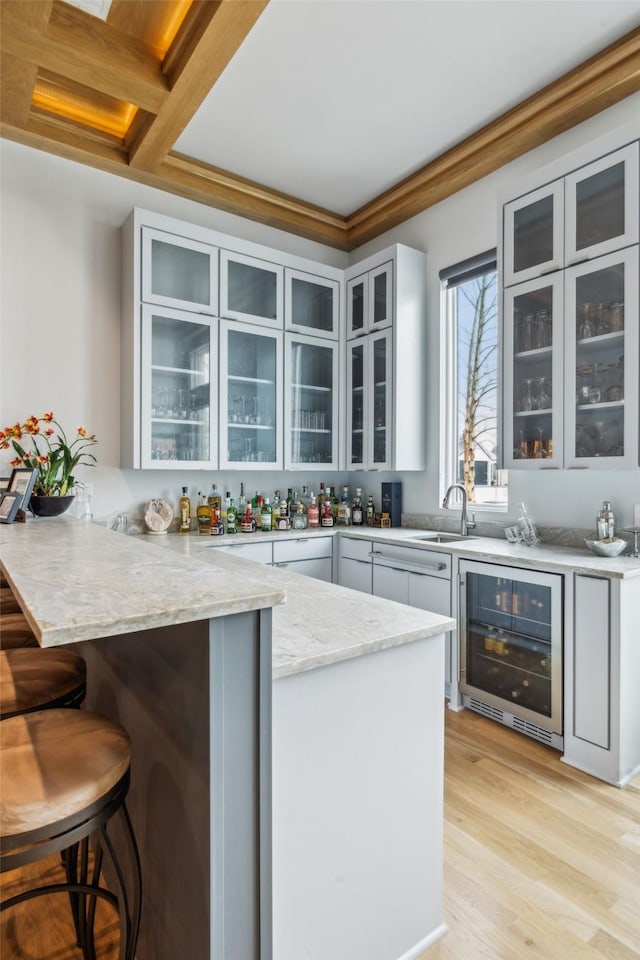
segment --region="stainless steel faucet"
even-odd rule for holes
[[[454,483],[447,488],[442,504],[443,508],[449,508],[449,498],[452,491],[457,489],[461,492],[462,498],[461,527],[461,535],[466,536],[470,529],[474,529],[476,525],[475,518],[471,521],[467,521],[467,497],[464,485],[459,483]]]

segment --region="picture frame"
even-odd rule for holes
[[[0,523],[12,523],[17,513],[20,508],[23,501],[23,495],[18,492],[8,492],[0,495]]]
[[[28,508],[31,495],[39,472],[35,469],[26,467],[18,467],[13,469],[6,492],[16,494],[21,496],[19,507],[25,510]]]

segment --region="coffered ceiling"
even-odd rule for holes
[[[640,0],[270,0],[0,0],[0,119],[2,136],[344,249],[352,249],[565,130],[640,89]]]

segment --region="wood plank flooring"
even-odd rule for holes
[[[445,808],[445,920],[450,932],[419,960],[638,960],[640,956],[640,776],[621,791],[561,763],[559,753],[467,710],[456,714],[446,710]],[[0,944],[1,960],[80,960],[80,952],[74,945],[67,900],[59,896],[33,901],[3,915]],[[108,906],[101,906],[97,960],[114,960],[117,956],[117,928]],[[25,882],[26,869],[2,877],[4,898]],[[57,857],[29,870],[59,874]],[[201,960],[205,958],[175,958],[179,960]]]

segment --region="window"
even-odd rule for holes
[[[492,250],[441,271],[443,332],[443,381],[446,385],[445,417],[442,452],[445,486],[458,482],[464,485],[469,503],[477,506],[507,508],[507,472],[497,469],[498,422],[498,328],[496,251]]]

